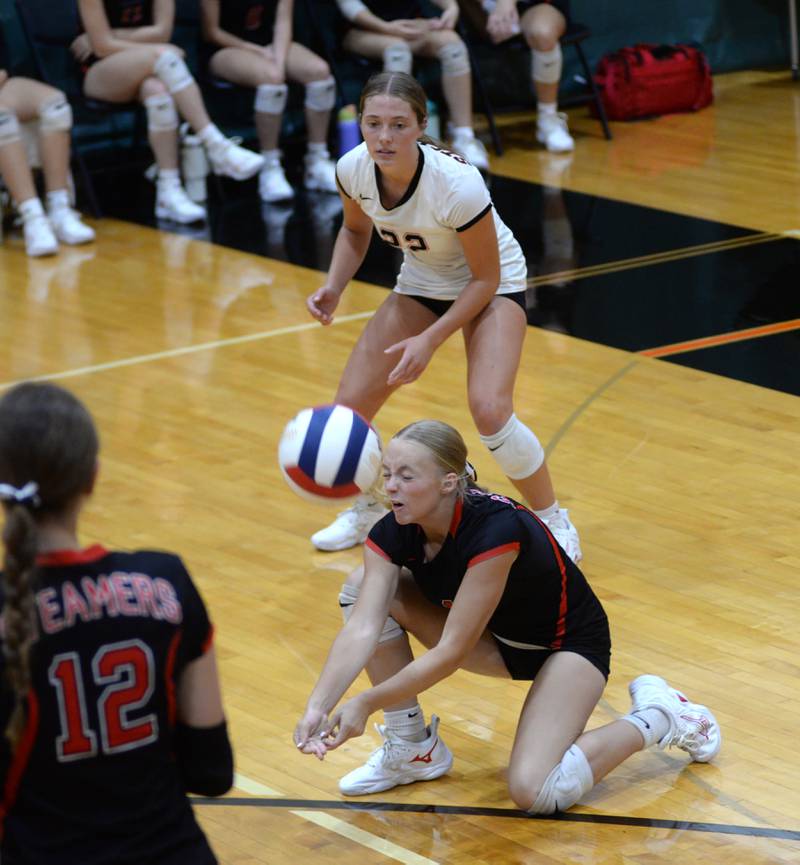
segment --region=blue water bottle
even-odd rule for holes
[[[427,119],[426,134],[435,139],[441,140],[441,134],[440,119],[436,103],[431,100],[427,100]]]
[[[350,104],[341,108],[338,114],[338,146],[339,144],[338,156],[340,157],[358,145],[361,140],[361,136],[357,116],[357,111],[355,105]]]

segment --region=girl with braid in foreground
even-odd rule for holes
[[[232,785],[233,759],[223,711],[212,640],[213,631],[203,603],[180,557],[160,551],[117,552],[96,544],[83,549],[78,540],[78,517],[94,489],[98,470],[98,437],[90,414],[70,392],[51,384],[27,383],[13,388],[0,401],[0,496],[5,512],[0,600],[3,630],[0,664],[0,786],[3,792],[0,856],[4,865],[186,865],[212,865],[217,861],[194,817],[186,791],[212,796],[224,794]]]

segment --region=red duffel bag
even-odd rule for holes
[[[695,111],[710,104],[713,98],[711,70],[704,52],[691,45],[669,45],[637,44],[604,56],[599,62],[595,77],[608,118],[614,120],[627,120],[678,112]]]

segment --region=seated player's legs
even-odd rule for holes
[[[562,58],[560,39],[566,31],[569,14],[568,3],[562,2],[541,3],[519,3],[521,30],[532,52],[531,61],[533,81],[537,99],[537,140],[552,152],[566,152],[574,149],[574,141],[569,134],[565,115],[557,111],[558,92],[562,69]]]
[[[481,170],[489,170],[488,155],[484,146],[474,135],[472,111],[472,75],[467,48],[459,35],[454,30],[432,30],[410,45],[413,55],[438,60],[441,66],[441,84],[449,115],[449,136],[452,148]]]
[[[34,257],[55,253],[59,241],[72,245],[86,243],[94,239],[95,233],[72,208],[69,188],[70,134],[72,123],[72,110],[64,94],[55,88],[35,80],[15,77],[7,80],[0,90],[0,129],[0,170],[22,216],[27,253]],[[46,193],[47,217],[37,196],[23,139],[26,135],[41,164]]]

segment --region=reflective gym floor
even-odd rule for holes
[[[441,731],[457,759],[449,776],[353,801],[340,796],[336,780],[367,757],[378,741],[371,732],[318,762],[295,751],[290,735],[340,621],[336,595],[360,551],[318,554],[307,537],[333,517],[332,509],[301,501],[283,483],[274,456],[282,427],[301,407],[330,401],[350,347],[391,284],[398,264],[387,247],[374,244],[332,327],[323,329],[305,314],[304,298],[321,284],[341,214],[336,197],[300,193],[292,206],[262,206],[254,183],[210,185],[212,217],[206,227],[176,230],[151,221],[153,188],[138,174],[117,171],[98,182],[107,216],[94,221],[98,242],[45,260],[29,260],[13,231],[0,246],[0,388],[36,376],[62,382],[88,402],[103,437],[101,484],[84,526],[86,543],[175,549],[184,556],[211,609],[237,763],[236,787],[224,800],[197,800],[197,813],[224,865],[304,863],[523,863],[800,862],[800,761],[796,745],[800,712],[800,495],[797,482],[800,442],[800,89],[784,72],[748,72],[717,77],[715,106],[699,113],[613,126],[611,143],[583,108],[569,114],[577,145],[573,157],[553,157],[534,147],[532,118],[517,114],[500,117],[505,154],[492,158],[491,195],[528,256],[530,327],[517,386],[517,411],[545,443],[558,494],[582,534],[585,572],[609,612],[613,641],[612,676],[590,724],[599,726],[628,710],[627,681],[642,672],[658,673],[715,711],[723,730],[723,749],[713,765],[688,764],[682,751],[639,753],[595,787],[580,805],[555,819],[533,819],[515,810],[505,790],[505,766],[526,686],[459,673],[422,696],[423,709],[442,717]],[[509,485],[483,451],[466,408],[464,357],[455,337],[440,349],[421,381],[400,390],[376,418],[384,438],[414,418],[438,416],[462,429],[484,484],[506,493]]]

